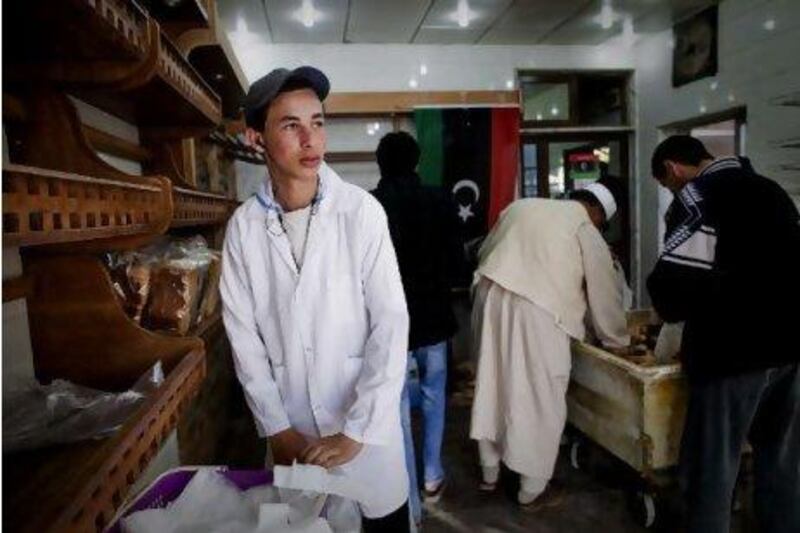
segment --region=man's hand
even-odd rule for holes
[[[304,436],[292,428],[290,428],[269,437],[269,445],[272,451],[273,460],[276,465],[280,465],[291,466],[295,460],[300,461],[302,452],[308,447],[308,443]]]
[[[315,443],[307,447],[300,456],[303,463],[318,465],[329,469],[349,462],[359,453],[364,445],[340,433],[331,436],[324,437]]]

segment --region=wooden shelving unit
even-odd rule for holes
[[[224,223],[238,204],[225,196],[176,186],[173,189],[173,200],[175,208],[170,227],[199,226]]]
[[[169,214],[169,200],[165,194],[164,183],[156,178],[143,178],[141,184],[94,178],[48,169],[10,164],[3,168],[3,239],[5,245],[25,246],[86,241],[119,236],[157,234],[163,229],[165,215]]]
[[[218,20],[218,15],[215,2],[209,1],[207,9],[209,23],[207,27],[189,29],[176,38],[176,44],[192,66],[196,69],[221,97],[223,116],[228,119],[237,118],[240,114],[240,108],[248,83],[243,71],[236,58],[229,41]]]
[[[4,521],[20,531],[101,531],[124,500],[126,492],[157,452],[161,444],[176,426],[180,415],[199,388],[205,374],[204,343],[198,338],[161,335],[143,329],[127,317],[117,302],[108,273],[98,258],[87,255],[53,255],[26,254],[24,259],[25,273],[36,281],[28,301],[36,378],[44,382],[57,378],[104,390],[123,391],[157,361],[161,361],[166,375],[165,382],[114,436],[107,439],[4,456],[5,509]]]
[[[254,164],[265,165],[265,159],[264,154],[247,145],[237,136],[221,131],[214,131],[208,136],[207,141],[220,146],[228,157]]]
[[[64,0],[54,3],[32,2],[15,2],[6,16],[20,24],[7,25],[10,31],[7,41],[5,75],[12,84],[38,82],[54,83],[73,92],[87,102],[138,125],[164,129],[165,133],[177,137],[212,128],[221,118],[220,99],[188,62],[155,20],[131,0]]]
[[[236,204],[224,196],[198,190],[190,180],[192,138],[204,137],[222,122],[222,101],[208,82],[219,63],[199,73],[191,64],[184,36],[215,35],[216,10],[213,0],[184,0],[174,12],[160,2],[145,2],[151,13],[132,0],[61,0],[57,2],[10,2],[4,9],[4,124],[11,160],[3,166],[3,245],[20,247],[24,276],[4,284],[11,298],[26,298],[36,378],[44,382],[57,378],[104,390],[123,391],[158,360],[164,365],[166,380],[113,437],[4,456],[4,526],[14,531],[102,531],[126,498],[126,493],[192,404],[206,375],[206,350],[224,351],[226,343],[219,313],[202,324],[187,338],[146,331],[126,315],[118,301],[108,273],[99,258],[103,252],[139,248],[174,228],[177,235],[196,229],[216,236]],[[138,126],[143,144],[125,141],[83,124],[67,93]],[[96,149],[143,164],[146,176],[131,175],[115,169],[98,156]],[[193,409],[192,421],[203,421],[203,410]]]
[[[212,6],[210,0],[184,0],[177,2],[166,2],[162,0],[140,0],[140,4],[145,8],[150,15],[157,19],[164,29],[172,38],[176,38],[188,30],[209,28],[209,11]]]

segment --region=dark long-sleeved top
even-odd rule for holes
[[[423,186],[416,174],[382,177],[373,193],[386,211],[390,232],[397,256],[408,307],[410,321],[409,350],[438,343],[451,337],[456,332],[456,323],[451,304],[450,290],[463,267],[463,245],[459,235],[455,209],[442,190]]]
[[[647,282],[653,305],[666,322],[686,321],[681,351],[685,368],[690,379],[703,380],[777,366],[800,360],[796,331],[800,326],[800,220],[797,208],[784,190],[776,183],[755,173],[747,158],[730,157],[715,160],[677,194],[667,213],[664,250]]]

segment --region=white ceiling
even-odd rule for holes
[[[623,32],[623,20],[629,18],[636,33],[664,30],[675,22],[715,2],[711,0],[610,0],[614,15],[611,27],[604,30],[598,18],[605,0],[466,0],[471,16],[467,27],[460,27],[456,15],[459,0],[216,0],[226,32],[245,29],[261,42],[280,44],[363,43],[573,45],[592,45],[600,43]],[[315,13],[313,28],[305,28],[299,15],[302,4],[310,1]]]

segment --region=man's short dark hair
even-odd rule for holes
[[[654,151],[651,161],[651,171],[654,178],[664,178],[666,174],[666,170],[664,162],[668,160],[687,165],[698,166],[703,160],[714,159],[701,141],[689,135],[673,135],[661,142]]]
[[[377,160],[380,170],[382,176],[407,174],[415,171],[420,157],[420,149],[415,139],[409,133],[402,131],[385,134],[380,141],[376,153]]]

